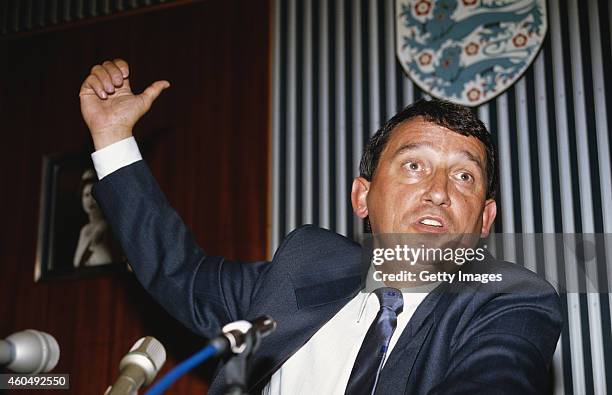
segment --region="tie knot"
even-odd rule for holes
[[[380,304],[380,308],[387,308],[395,312],[396,315],[398,315],[402,312],[403,308],[403,297],[401,292],[397,289],[390,287],[382,287],[384,288],[379,288],[374,291],[378,299]]]

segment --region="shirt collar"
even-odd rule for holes
[[[361,299],[360,305],[356,322],[359,323],[362,319],[369,300],[372,296],[378,303],[376,296],[373,295],[375,290],[386,285],[373,279],[373,273],[375,269],[373,265],[371,265],[368,272],[365,283],[365,287],[358,294]],[[404,301],[404,305],[407,305],[411,301],[410,294],[420,294],[419,300],[423,299],[434,289],[442,283],[439,282],[422,285],[409,288],[400,288]]]

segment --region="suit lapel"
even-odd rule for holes
[[[270,315],[277,323],[277,329],[263,340],[260,347],[252,357],[248,384],[250,393],[254,393],[262,389],[276,370],[301,347],[328,321],[357,294],[362,287],[365,266],[361,264],[361,247],[345,238],[332,232],[312,227],[301,228],[290,235],[276,253],[270,270],[262,280],[252,298],[251,307],[245,318],[251,320],[262,315]],[[211,385],[210,393],[220,392],[225,382],[225,374],[222,368]]]
[[[362,287],[364,271],[361,261],[361,247],[352,243],[348,246],[333,245],[332,254],[324,255],[317,253],[315,257],[301,255],[300,262],[291,262],[281,276],[268,276],[254,300],[253,307],[247,316],[251,319],[267,313],[277,321],[277,330],[263,341],[260,348],[253,357],[249,385],[250,389],[262,387],[268,381],[271,374],[309,340],[312,336],[356,295]],[[280,285],[288,282],[292,285],[290,287]],[[314,251],[312,247],[307,251]]]
[[[295,289],[294,298],[295,303],[287,304],[281,308],[263,303],[255,310],[249,314],[251,319],[267,313],[272,315],[277,322],[277,330],[264,340],[252,360],[249,384],[250,389],[260,387],[266,383],[273,372],[277,369],[312,337],[312,336],[356,295],[361,287],[361,276],[354,276],[334,280]]]

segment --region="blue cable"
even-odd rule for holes
[[[219,351],[214,345],[210,344],[205,347],[178,365],[170,371],[145,393],[145,395],[160,395],[182,376],[195,367],[210,358],[216,355]]]

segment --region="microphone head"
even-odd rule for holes
[[[252,321],[253,326],[257,328],[261,337],[265,337],[275,330],[277,325],[276,321],[269,316],[264,315],[259,317],[258,317]]]
[[[145,373],[146,377],[145,386],[151,383],[165,362],[166,358],[166,352],[164,346],[155,338],[148,336],[140,339],[132,346],[129,353],[124,356],[120,362],[119,369],[122,370],[129,365],[136,365],[142,369]]]
[[[5,340],[12,345],[12,351],[14,355],[12,362],[6,367],[14,372],[19,373],[34,374],[51,371],[58,363],[60,355],[59,345],[54,337],[47,333],[31,329],[29,329],[9,335]]]

